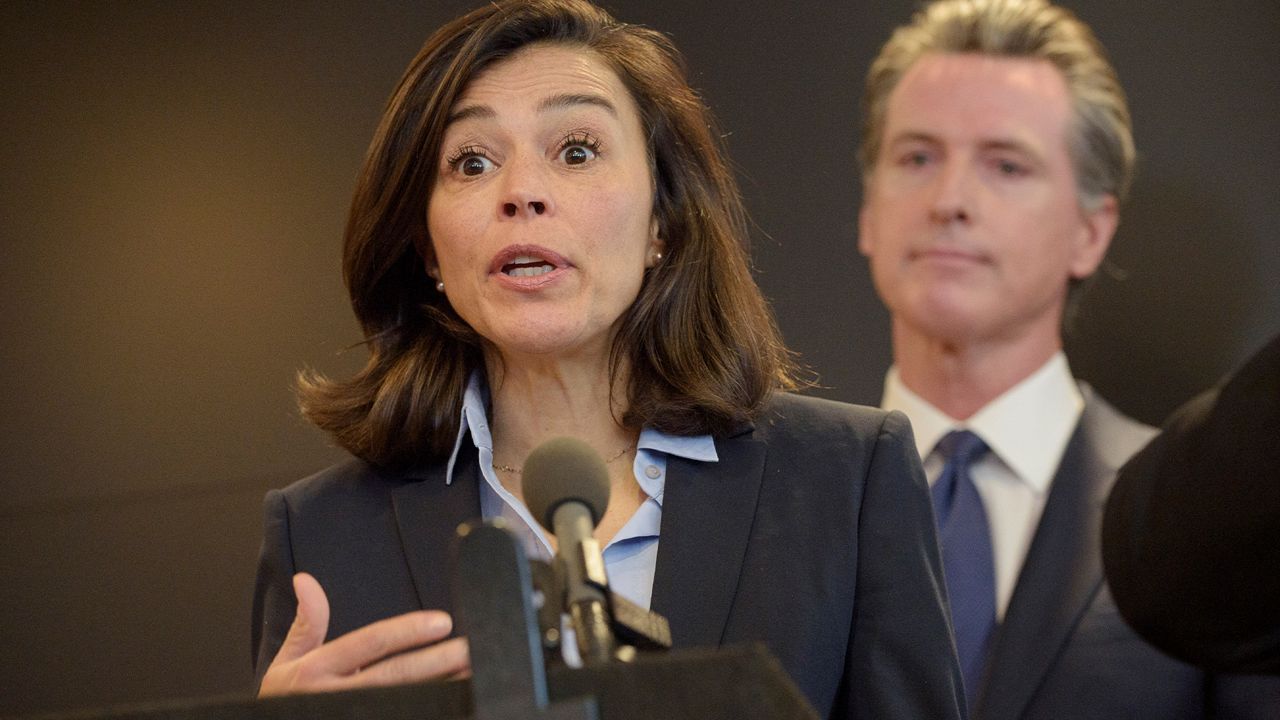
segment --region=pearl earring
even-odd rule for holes
[[[435,285],[437,291],[443,293],[445,289],[445,285],[442,280],[438,280]]]
[[[664,255],[660,252],[655,252],[653,261],[655,265],[656,264],[662,261]]]

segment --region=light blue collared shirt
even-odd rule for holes
[[[674,436],[649,428],[642,428],[632,472],[647,498],[602,551],[611,590],[646,609],[650,606],[660,531],[667,458],[672,455],[703,462],[718,462],[718,457],[712,436]],[[503,518],[522,543],[531,558],[549,560],[554,556],[546,532],[533,518],[526,506],[500,483],[493,468],[492,437],[486,412],[487,392],[479,372],[471,375],[464,397],[459,433],[447,467],[446,482],[451,483],[458,454],[465,436],[469,435],[478,452],[481,474],[484,480],[480,487],[481,512],[484,519]]]

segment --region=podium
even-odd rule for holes
[[[455,588],[460,621],[471,645],[472,678],[466,680],[433,682],[339,692],[267,698],[160,704],[99,712],[43,716],[39,720],[525,720],[815,720],[819,718],[774,657],[761,645],[639,653],[631,659],[570,668],[562,664],[546,665],[536,612],[530,566],[514,537],[498,523],[468,523],[460,528],[456,551]]]
[[[639,657],[632,662],[577,669],[552,667],[547,674],[551,710],[564,703],[595,705],[600,720],[815,720],[819,718],[774,658],[760,645],[750,645],[716,650],[690,649]],[[249,700],[216,700],[193,703],[167,703],[114,710],[40,716],[41,720],[305,720],[467,720],[474,717],[469,679],[340,692]],[[553,710],[527,715],[531,719],[556,716]]]

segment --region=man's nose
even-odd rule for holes
[[[942,223],[957,221],[965,222],[972,219],[973,207],[973,185],[975,180],[970,163],[950,160],[942,165],[934,179],[933,188],[934,194],[931,205],[930,212],[934,221]]]

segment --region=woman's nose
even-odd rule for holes
[[[554,210],[551,194],[551,180],[547,176],[547,168],[540,167],[539,158],[520,158],[512,161],[504,168],[503,189],[499,208],[501,216],[509,219],[529,218],[546,215]]]
[[[546,202],[539,200],[522,200],[504,202],[502,210],[507,217],[516,217],[525,208],[530,214],[537,215],[543,215],[546,211]]]

